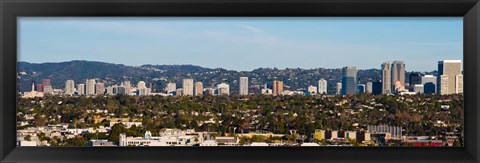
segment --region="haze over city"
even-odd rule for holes
[[[19,18],[19,60],[33,63],[56,62],[75,60],[88,60],[137,66],[145,64],[163,64],[170,65],[189,64],[212,68],[223,68],[231,70],[248,71],[261,67],[278,68],[340,68],[347,65],[355,66],[360,69],[380,68],[380,63],[387,60],[401,60],[405,62],[407,71],[432,71],[437,69],[437,61],[448,59],[463,59],[463,18],[175,18]]]

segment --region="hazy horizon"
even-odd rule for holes
[[[463,21],[461,17],[436,18],[336,18],[331,17],[303,18],[184,18],[176,17],[136,18],[42,18],[20,17],[19,22],[19,49],[18,60],[31,63],[62,62],[74,60],[83,60],[138,66],[149,64],[154,65],[193,65],[209,68],[219,68],[238,71],[249,71],[259,68],[274,68],[283,69],[290,68],[313,69],[318,68],[337,69],[346,66],[354,66],[358,69],[380,69],[380,65],[385,61],[401,60],[405,63],[407,71],[427,72],[436,70],[438,61],[450,59],[463,60]]]

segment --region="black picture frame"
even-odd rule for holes
[[[480,162],[479,125],[480,119],[479,108],[480,42],[480,4],[478,0],[339,0],[271,0],[166,0],[35,0],[0,0],[1,25],[0,46],[1,51],[0,60],[0,161],[5,162],[156,162],[291,162]],[[178,147],[105,147],[90,148],[86,147],[16,147],[16,123],[15,98],[17,46],[17,18],[24,16],[174,16],[192,16],[196,17],[211,16],[237,17],[242,16],[287,16],[291,17],[306,16],[369,16],[378,17],[403,16],[464,17],[464,66],[465,146],[454,148],[448,147],[418,148],[412,147],[359,148],[353,147],[266,147],[212,147],[200,148]]]

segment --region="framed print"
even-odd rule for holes
[[[158,162],[197,162],[201,161],[234,162],[278,161],[295,162],[478,162],[478,54],[480,6],[477,1],[341,1],[149,1],[6,1],[2,3],[2,42],[0,95],[1,135],[1,160],[7,162],[97,161]]]

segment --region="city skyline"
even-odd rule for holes
[[[153,18],[19,18],[19,60],[33,63],[58,62],[73,60],[88,60],[137,66],[145,64],[174,65],[188,64],[211,68],[222,68],[239,71],[248,71],[258,68],[300,68],[304,69],[323,68],[340,68],[338,64],[355,66],[359,69],[378,69],[379,63],[388,60],[401,60],[408,64],[405,71],[431,71],[436,69],[437,65],[427,60],[463,59],[462,18],[297,18]],[[342,56],[349,60],[342,60],[337,57]]]

